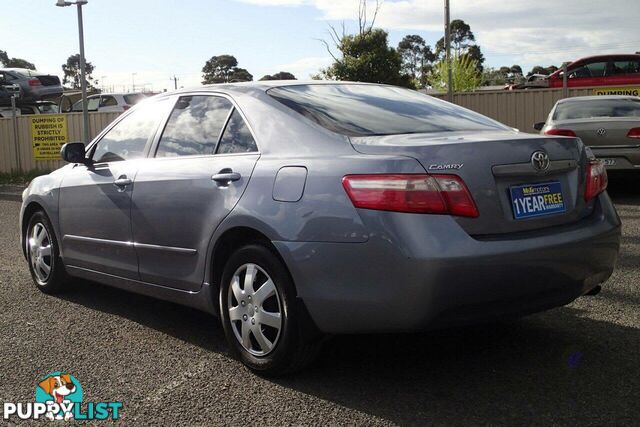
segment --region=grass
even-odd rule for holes
[[[28,184],[31,180],[38,176],[43,175],[50,173],[50,171],[33,169],[33,170],[21,172],[0,173],[0,185],[24,185]]]

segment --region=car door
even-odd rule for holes
[[[636,58],[626,58],[615,58],[611,61],[607,78],[607,84],[611,86],[621,86],[634,84],[636,85],[640,84],[640,61]],[[637,88],[629,88],[629,94],[636,96],[638,95]]]
[[[584,87],[605,85],[605,74],[607,66],[607,60],[594,60],[576,68],[568,71],[568,87]]]
[[[60,188],[59,207],[59,216],[62,239],[61,247],[65,264],[71,268],[82,268],[127,278],[138,279],[138,261],[132,242],[130,217],[132,188],[139,161],[146,156],[164,111],[169,105],[167,100],[161,100],[131,111],[108,130],[88,149],[88,156],[93,162],[89,165],[76,164],[65,174]]]
[[[227,97],[197,94],[179,97],[164,128],[155,145],[155,159],[142,164],[136,176],[132,202],[132,230],[138,256],[141,281],[192,291],[199,289],[203,282],[209,241],[218,225],[235,206],[247,185],[259,155],[255,140],[241,113]]]

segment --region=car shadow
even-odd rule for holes
[[[582,310],[564,307],[518,321],[418,334],[337,336],[327,340],[317,362],[303,372],[271,381],[279,385],[398,424],[586,423],[591,424],[631,421],[640,415],[636,399],[640,378],[635,347],[640,340],[640,329],[587,318]],[[227,354],[228,350],[221,327],[214,317],[196,310],[84,281],[61,298],[89,308],[125,318],[210,351]],[[612,293],[608,298],[616,301],[620,296]]]

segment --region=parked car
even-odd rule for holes
[[[575,61],[568,65],[567,70],[568,76],[567,83],[568,87],[613,86],[629,85],[636,84],[640,85],[640,54],[620,54],[616,55],[604,55],[588,57]],[[548,79],[548,86],[552,88],[563,87],[563,71],[560,69],[550,75]],[[635,93],[636,96],[640,94]]]
[[[87,97],[88,107],[88,111],[113,112],[124,112],[143,99],[147,96],[142,93],[124,93],[122,94],[98,94]],[[77,112],[82,111],[82,99],[73,104],[72,111]]]
[[[543,74],[532,74],[526,78],[526,79],[523,83],[513,84],[509,84],[505,86],[505,89],[511,90],[518,89],[531,89],[548,88],[548,81],[547,83],[548,76]]]
[[[36,114],[56,114],[59,112],[59,108],[56,103],[49,101],[44,101],[25,103],[20,100],[16,103],[16,116]],[[0,105],[0,118],[5,117],[12,117],[12,109],[11,105]]]
[[[548,117],[546,123],[537,123],[534,127],[543,134],[560,136],[579,137],[609,169],[632,170],[640,168],[640,97],[612,95],[608,96],[600,96],[578,97],[563,99],[557,102]]]
[[[215,85],[154,96],[121,115],[86,147],[81,143],[65,144],[61,156],[70,164],[46,176],[35,178],[24,192],[21,213],[22,246],[36,287],[47,294],[64,290],[69,277],[82,278],[194,307],[219,316],[232,350],[252,370],[273,375],[299,369],[312,359],[324,334],[413,331],[526,314],[564,305],[583,295],[596,293],[613,272],[620,242],[620,221],[606,191],[606,171],[578,139],[523,134],[475,112],[413,91],[379,84],[292,81]]]
[[[25,102],[56,99],[62,95],[63,89],[60,80],[57,76],[44,74],[34,70],[15,68],[5,68],[0,70],[5,80],[8,84],[19,85],[21,94],[21,100]]]

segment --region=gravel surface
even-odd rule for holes
[[[571,305],[514,322],[428,334],[336,337],[327,343],[319,361],[305,372],[284,379],[268,380],[251,374],[229,356],[222,330],[215,319],[198,311],[89,283],[79,283],[72,292],[59,296],[46,296],[35,289],[19,248],[17,227],[19,203],[0,200],[0,401],[33,401],[37,379],[53,370],[69,371],[82,382],[86,401],[123,401],[122,425],[298,424],[367,424],[494,424],[633,425],[640,421],[640,289],[640,191],[632,181],[624,180],[612,192],[624,224],[623,246],[617,270],[598,296],[581,298]]]

